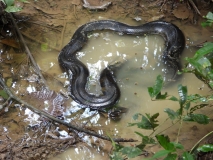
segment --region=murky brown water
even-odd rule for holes
[[[194,77],[194,75],[187,74],[179,77],[176,81],[167,81],[171,76],[173,74],[165,74],[166,66],[160,61],[162,52],[164,48],[164,40],[159,36],[149,36],[145,37],[129,36],[119,36],[118,34],[111,32],[95,32],[90,37],[87,44],[78,54],[79,59],[85,63],[90,70],[89,87],[88,91],[96,94],[100,94],[100,89],[98,83],[99,75],[102,69],[117,62],[118,64],[116,71],[116,78],[122,93],[119,105],[129,109],[128,113],[125,113],[119,122],[115,122],[109,119],[104,118],[99,115],[94,116],[90,121],[91,125],[100,126],[98,132],[102,134],[109,134],[113,136],[118,136],[120,137],[137,139],[139,138],[134,132],[136,130],[148,135],[151,131],[139,130],[134,127],[127,127],[128,122],[133,122],[132,117],[135,113],[148,113],[152,114],[157,113],[161,113],[158,119],[160,123],[164,122],[167,118],[167,116],[164,112],[164,108],[170,108],[174,110],[178,109],[179,105],[177,103],[169,101],[152,101],[148,94],[147,87],[152,86],[158,74],[164,75],[166,84],[164,88],[163,92],[167,92],[171,95],[178,97],[177,88],[178,84],[187,85],[189,94],[208,94],[209,90],[203,83]],[[67,151],[62,155],[63,159],[88,159],[88,155],[92,159],[100,159],[100,156],[107,155],[100,148],[91,144],[91,140],[85,140],[89,146],[73,148]],[[170,134],[172,139],[177,137],[177,135],[173,133],[178,129],[178,125],[163,133]],[[189,56],[193,54],[195,50],[186,49],[182,56]],[[166,128],[171,125],[171,122],[166,122],[158,131],[162,131]],[[88,117],[92,114],[87,110],[79,117],[83,118]],[[184,141],[197,141],[196,137],[184,137]],[[70,108],[67,108],[67,113],[72,110],[76,103],[71,103]],[[184,126],[181,130],[185,130]],[[151,150],[154,149],[155,145]],[[96,149],[97,153],[94,152]],[[92,152],[88,151],[92,150]]]
[[[178,97],[177,88],[177,84],[187,85],[189,94],[193,94],[197,93],[203,95],[210,94],[209,89],[192,74],[185,74],[181,76],[175,81],[167,82],[170,78],[172,74],[164,74],[168,71],[160,60],[162,52],[164,48],[164,40],[159,36],[148,36],[144,37],[120,35],[116,33],[108,31],[103,32],[95,32],[91,35],[87,44],[78,54],[80,60],[84,62],[88,67],[90,71],[90,75],[88,91],[97,94],[101,93],[98,83],[99,75],[102,69],[110,65],[116,65],[114,66],[117,81],[122,93],[119,103],[120,106],[128,108],[128,112],[123,115],[121,120],[116,122],[102,115],[95,112],[91,112],[87,109],[83,110],[73,101],[69,101],[65,103],[65,113],[67,122],[73,122],[80,126],[86,124],[87,128],[91,128],[101,134],[126,138],[141,139],[133,131],[139,131],[146,135],[150,134],[150,131],[140,130],[134,127],[127,127],[128,122],[133,122],[132,117],[135,113],[160,113],[159,123],[163,123],[168,116],[164,112],[164,108],[170,108],[174,110],[178,109],[178,103],[167,101],[151,101],[146,88],[153,85],[157,75],[161,74],[164,75],[166,84],[163,91]],[[36,11],[47,12],[48,16],[41,14],[36,14],[32,11],[33,16],[40,16],[40,19],[45,19],[46,23],[57,27],[61,25],[65,26],[61,32],[60,36],[63,37],[60,41],[57,33],[52,33],[52,29],[46,29],[44,33],[49,33],[52,35],[46,37],[42,34],[39,35],[48,42],[50,41],[56,50],[49,48],[45,51],[40,49],[41,45],[34,45],[31,49],[34,53],[35,58],[44,75],[46,75],[49,87],[53,90],[66,92],[67,87],[66,82],[67,80],[59,67],[57,59],[60,48],[68,43],[74,32],[79,26],[92,20],[108,19],[112,19],[132,25],[140,25],[154,16],[160,17],[164,13],[155,8],[146,9],[140,6],[134,6],[132,0],[130,6],[128,1],[124,2],[116,1],[114,5],[108,11],[100,12],[83,10],[80,6],[80,1],[72,1],[68,2],[60,1],[57,10],[47,10],[35,2],[34,7]],[[79,135],[84,143],[79,143],[55,157],[54,159],[69,160],[76,159],[80,160],[87,159],[109,159],[108,156],[111,147],[110,143],[79,133]],[[200,43],[206,40],[211,40],[212,31],[208,28],[203,28],[193,25],[187,21],[178,20],[172,16],[168,16],[166,20],[171,21],[179,26],[186,36],[187,44],[182,59],[187,56],[192,56],[196,49],[187,45],[190,45]],[[202,136],[212,130],[211,124],[205,126],[194,123],[184,123],[179,136],[179,142],[183,144],[186,149],[190,149]],[[26,91],[31,92],[37,90],[37,83],[33,81],[28,84],[23,79],[21,82],[13,83],[12,88],[19,94]],[[38,120],[39,116],[26,109],[24,111],[20,106],[20,110],[18,109],[18,117],[23,116],[22,120],[32,125],[39,124]],[[171,140],[175,141],[177,137],[177,131],[181,124],[176,124],[171,128],[162,133],[168,134]],[[3,124],[4,133],[9,132],[14,132],[19,126],[14,123],[10,122],[9,125]],[[38,102],[40,99],[32,99],[31,102],[38,106],[44,105],[47,109],[49,105],[49,100]],[[173,124],[169,121],[159,127],[157,134]],[[154,153],[159,150],[159,146],[148,146],[147,150]],[[201,109],[201,112],[211,117],[211,108]],[[140,16],[142,21],[136,22],[134,18]],[[10,113],[13,118],[17,117],[17,113]],[[57,2],[50,1],[51,7]],[[61,135],[67,136],[65,130]],[[17,131],[12,137],[18,135]],[[54,38],[59,41],[50,40]],[[26,95],[25,99],[30,99]],[[32,80],[35,77],[31,76]]]

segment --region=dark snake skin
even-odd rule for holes
[[[112,72],[109,68],[105,68],[102,72],[100,76],[100,85],[102,88],[102,94],[98,96],[91,94],[87,93],[86,86],[89,74],[88,68],[80,61],[76,57],[76,53],[86,44],[88,39],[87,34],[92,31],[103,30],[109,30],[129,35],[138,35],[142,36],[151,34],[155,34],[160,35],[164,38],[165,42],[165,48],[163,52],[163,60],[168,67],[172,68],[176,71],[181,69],[179,58],[185,46],[185,40],[184,36],[182,32],[178,27],[173,24],[167,22],[161,21],[155,21],[151,22],[138,26],[130,26],[126,24],[115,21],[109,20],[101,20],[87,23],[78,28],[71,39],[71,41],[63,48],[58,57],[59,61],[61,67],[65,69],[69,76],[70,84],[69,90],[70,94],[73,100],[82,105],[83,108],[89,108],[97,110],[102,110],[112,106],[119,100],[120,96],[120,91]]]

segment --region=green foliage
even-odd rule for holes
[[[5,10],[5,11],[9,13],[12,12],[17,12],[22,10],[22,8],[20,7],[15,6],[14,3],[15,5],[15,0],[0,0],[3,1],[6,5],[7,6]],[[26,3],[28,3],[28,1],[26,0],[18,0],[18,1]]]
[[[176,142],[171,142],[168,136],[160,134],[156,134],[156,131],[160,128],[157,120],[159,113],[151,115],[147,113],[143,114],[137,112],[133,117],[134,123],[128,123],[128,127],[136,126],[140,129],[153,130],[153,132],[148,136],[144,135],[139,132],[134,132],[141,137],[141,143],[133,147],[115,146],[117,145],[113,144],[114,150],[113,155],[111,155],[111,159],[117,160],[131,158],[135,157],[140,155],[144,149],[146,145],[151,144],[155,144],[158,142],[163,149],[155,153],[150,159],[157,159],[162,158],[165,160],[176,160],[179,156],[179,159],[190,160],[196,159],[196,154],[199,152],[208,152],[213,151],[213,144],[207,144],[200,146],[199,145],[202,140],[208,136],[213,133],[213,131],[208,133],[208,134],[200,139],[192,148],[190,152],[186,151],[183,145],[178,142],[178,137]],[[175,110],[169,108],[165,108],[163,112],[167,113],[169,119],[173,122],[195,122],[201,124],[208,124],[210,121],[209,117],[203,114],[201,114],[195,112],[209,105],[208,103],[213,100],[213,95],[209,95],[205,96],[198,94],[189,95],[187,87],[180,84],[177,88],[179,97],[171,96],[166,93],[162,94],[161,91],[163,87],[163,77],[159,75],[156,79],[155,83],[152,87],[148,87],[148,92],[150,97],[153,101],[160,100],[167,100],[172,101],[179,104],[179,109]],[[204,46],[198,50],[192,58],[185,58],[186,62],[192,66],[183,69],[181,73],[194,73],[196,76],[198,78],[204,82],[213,90],[213,43],[204,43]],[[211,26],[213,21],[213,15],[210,11],[206,16],[207,21],[201,24],[203,26]],[[182,153],[182,155],[178,155],[178,153]]]
[[[169,119],[173,121],[181,121],[196,122],[200,124],[208,124],[210,119],[206,115],[194,113],[196,111],[208,105],[209,101],[213,100],[213,95],[208,96],[204,96],[197,94],[192,95],[188,95],[187,86],[178,85],[178,93],[179,97],[171,96],[167,95],[167,92],[163,98],[161,92],[163,85],[163,78],[159,75],[156,79],[154,86],[148,88],[149,94],[152,100],[169,100],[174,102],[178,102],[180,107],[176,111],[170,108],[164,109],[164,112],[168,114]],[[124,156],[130,158],[140,155],[144,148],[148,144],[156,144],[156,140],[165,149],[159,151],[155,153],[151,159],[161,158],[164,157],[164,160],[168,160],[177,159],[178,155],[176,151],[181,150],[183,151],[182,157],[183,159],[192,160],[194,159],[194,152],[190,153],[184,151],[184,147],[179,143],[174,142],[170,142],[168,136],[156,134],[155,139],[150,136],[146,136],[139,132],[134,132],[142,138],[141,142],[138,146],[137,144],[134,151],[133,147],[126,147],[120,146],[118,147],[113,144],[114,148],[120,148],[114,153],[113,151],[113,156],[115,160],[117,160]],[[158,129],[159,125],[157,120],[159,113],[151,115],[146,113],[144,114],[137,113],[133,116],[133,120],[138,121],[134,123],[128,123],[128,126],[136,126],[141,129],[153,130],[154,133]],[[201,148],[205,151],[205,147],[209,149],[213,149],[212,145],[207,147],[205,146]],[[196,56],[198,61],[200,56],[199,54],[203,54],[203,52],[199,52]],[[194,106],[191,104],[195,104]]]
[[[159,75],[158,77],[157,75],[157,78],[155,82],[155,85],[152,87],[148,87],[148,92],[151,98],[161,99],[165,99],[167,95],[167,93],[166,93],[162,95],[161,92],[163,85],[163,77]]]
[[[151,116],[149,115],[151,114],[145,114],[145,116],[141,114],[135,114],[133,117],[134,120],[137,120],[139,115],[143,117],[142,118],[140,122],[134,123],[130,123],[127,125],[132,126],[137,125],[138,128],[145,129],[150,129],[154,130],[158,125],[157,122],[159,122],[155,119],[159,116],[159,113],[157,113]]]
[[[199,49],[195,54],[194,57],[190,58],[186,57],[186,61],[190,64],[191,64],[193,68],[192,69],[188,68],[184,68],[183,71],[185,73],[193,73],[201,80],[207,84],[212,90],[213,88],[213,69],[212,64],[211,62],[213,58],[212,59],[213,53],[213,43],[209,42],[204,44],[203,48]],[[208,58],[209,57],[211,58]]]
[[[169,138],[168,136],[160,135],[156,135],[156,138],[161,146],[165,149],[163,150],[159,150],[161,151],[156,152],[152,158],[160,158],[164,156],[167,156],[163,159],[167,159],[171,160],[173,159],[175,160],[177,157],[178,156],[177,153],[174,153],[178,150],[176,149],[180,149],[183,150],[184,148],[180,143],[170,142]]]
[[[192,154],[188,153],[189,152],[184,152],[182,155],[182,159],[187,160],[194,160],[195,159]]]
[[[3,90],[0,90],[0,97],[1,95],[4,99],[8,99],[9,97],[7,93]]]
[[[142,133],[136,132],[134,132],[142,138],[142,144],[141,142],[138,146],[137,144],[138,149],[139,147],[142,151],[146,145],[149,144],[156,144],[156,142],[154,138],[147,136],[143,135]]]
[[[186,121],[196,122],[202,124],[207,124],[209,123],[209,119],[206,115],[198,114],[194,114],[195,111],[204,107],[208,105],[209,104],[205,103],[212,100],[212,96],[202,96],[198,94],[192,95],[188,95],[187,87],[186,86],[178,85],[178,90],[179,98],[172,96],[168,96],[163,99],[165,99],[180,103],[179,104],[179,109],[175,111],[169,108],[164,109],[164,110],[168,115],[169,118],[173,121],[176,119]],[[153,97],[156,98],[157,101],[158,95],[153,93],[157,93],[159,94],[162,87],[162,85],[158,83],[163,83],[163,82],[158,80],[162,79],[158,76],[155,83],[158,87],[157,88],[155,84],[153,87],[149,87],[154,89],[148,91],[150,91],[150,97],[153,98]],[[191,103],[200,103],[196,105],[192,107],[191,108]],[[146,118],[142,118],[142,120],[139,124],[146,123],[142,121]],[[144,127],[143,129],[148,129]],[[151,95],[155,95],[155,97],[153,96]]]
[[[206,22],[202,22],[201,25],[201,26],[205,27],[208,26],[212,26],[213,18],[213,13],[211,12],[207,12],[209,13],[205,16],[203,17],[207,19]]]
[[[123,155],[127,155],[128,158],[133,158],[141,154],[143,152],[139,149],[140,148],[134,147],[128,146],[130,147],[123,147],[120,151]]]
[[[208,152],[213,151],[213,144],[205,144],[203,145],[196,149],[199,150],[197,151]]]

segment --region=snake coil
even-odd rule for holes
[[[109,30],[129,35],[144,35],[155,34],[160,35],[164,38],[165,42],[165,48],[163,52],[163,60],[167,66],[172,67],[176,71],[181,69],[179,58],[185,46],[185,40],[184,36],[182,32],[178,27],[173,24],[167,22],[161,21],[155,21],[147,23],[137,26],[130,26],[126,24],[115,21],[109,20],[101,20],[87,23],[78,28],[74,34],[70,41],[61,51],[58,58],[60,66],[65,69],[69,76],[70,84],[69,90],[71,96],[73,100],[80,104],[85,108],[88,107],[92,109],[98,110],[102,110],[111,106],[115,104],[119,100],[120,96],[120,91],[115,79],[113,75],[109,69],[105,68],[102,72],[100,76],[100,85],[102,89],[103,94],[98,96],[91,94],[87,93],[86,88],[87,81],[89,74],[88,68],[80,61],[76,58],[76,54],[86,43],[88,39],[87,34],[92,31],[99,30]]]

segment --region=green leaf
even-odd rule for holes
[[[159,113],[156,113],[150,117],[150,115],[148,114],[145,115],[149,118],[149,120],[152,125],[153,129],[158,126],[157,122],[159,121],[157,120],[156,120],[159,115]]]
[[[159,158],[167,155],[172,151],[166,150],[163,150],[156,152],[153,156],[152,158]]]
[[[19,0],[20,2],[27,3],[31,3],[26,0]]]
[[[134,132],[141,137],[142,137],[142,144],[146,145],[147,144],[156,144],[156,142],[153,138],[146,136],[143,135],[143,134],[136,131]],[[141,148],[140,147],[140,149],[141,149]]]
[[[157,98],[155,99],[162,100],[166,99],[167,95],[167,91],[165,94],[161,94],[161,91],[156,97]]]
[[[202,27],[211,26],[212,24],[212,22],[211,22],[205,21],[207,22],[202,22],[201,25]]]
[[[213,81],[212,80],[208,82],[208,83],[212,90],[213,88]]]
[[[186,102],[187,98],[187,87],[186,86],[178,85],[178,91],[180,98],[180,103],[183,104]]]
[[[202,57],[198,60],[196,61],[203,67],[201,68],[206,68],[211,66],[211,64],[209,60],[205,57]]]
[[[143,114],[137,113],[134,115],[133,114],[133,118],[132,116],[133,120],[137,120],[140,114],[141,115]]]
[[[14,0],[4,0],[4,1],[7,6],[8,7],[14,5]]]
[[[173,95],[170,99],[169,97],[169,100],[176,101],[177,101],[179,100],[175,97]]]
[[[125,155],[127,155],[128,158],[133,158],[141,154],[142,152],[139,148],[135,147],[125,147],[121,149],[120,152]]]
[[[4,99],[8,99],[9,97],[7,93],[3,90],[0,90],[0,97],[1,95]]]
[[[208,124],[209,122],[209,117],[205,116],[207,115],[199,114],[191,114],[191,116],[194,121],[199,123],[200,124]]]
[[[165,111],[163,112],[166,112],[171,120],[173,120],[179,116],[180,115],[173,110],[169,108],[167,108],[163,110]]]
[[[180,149],[184,149],[183,145],[179,143],[173,142],[169,142],[171,143],[176,147],[174,148]]]
[[[190,114],[186,116],[184,116],[183,120],[186,121],[192,121],[196,122],[200,124],[208,124],[209,122],[209,117],[205,116],[207,115],[199,114]]]
[[[170,143],[170,141],[168,137],[169,136],[160,135],[156,135],[156,138],[162,147],[166,150],[170,151],[171,152],[175,151],[175,149],[174,144]]]
[[[192,103],[189,102],[185,104],[184,109],[187,110],[190,108],[190,104]]]
[[[142,117],[141,121],[137,123],[128,123],[128,126],[132,126],[137,125],[138,128],[147,129],[153,129],[159,125],[155,122],[159,122],[156,120],[155,120],[159,115],[159,113],[154,114],[153,116],[151,116],[148,114],[145,115],[147,116],[141,115]]]
[[[110,155],[110,159],[113,160],[123,160],[125,158],[122,157],[120,152],[114,152],[112,153],[114,154]]]
[[[143,143],[141,143],[135,146],[141,150],[145,150],[143,149],[147,146]]]
[[[194,121],[191,116],[187,115],[186,115],[184,116],[183,117],[183,121],[190,121],[188,122],[193,121]]]
[[[148,119],[144,116],[142,114],[142,119],[140,123],[137,124],[138,128],[147,129],[153,129],[152,125],[149,120],[150,119]]]
[[[213,151],[213,144],[205,144],[196,149],[200,152],[200,151],[204,152],[208,152]]]
[[[22,8],[14,6],[9,6],[4,10],[9,13],[13,12],[17,12],[22,10]]]
[[[190,114],[191,114],[195,111],[199,109],[203,108],[209,105],[210,104],[198,104],[200,105],[196,105],[190,109]]]
[[[41,46],[41,50],[45,52],[49,51],[48,43],[42,43]]]
[[[193,154],[192,156],[190,153],[186,152],[184,152],[182,156],[183,159],[186,160],[194,160]]]
[[[153,98],[157,96],[160,92],[163,86],[163,77],[160,75],[158,75],[156,79],[155,84],[153,87],[148,87],[148,92],[151,98]]]
[[[199,59],[205,55],[212,52],[213,50],[213,43],[209,42],[207,43],[205,43],[203,47],[198,50],[195,54],[193,58],[193,60],[195,60]]]
[[[170,154],[166,155],[168,156],[163,159],[165,160],[176,160],[177,156],[177,154],[168,153]]]
[[[208,101],[207,98],[202,96],[198,94],[193,94],[195,95],[191,95],[187,96],[187,100],[191,102],[197,103],[198,102],[207,102]],[[212,96],[212,98],[213,98],[213,97]]]
[[[11,87],[13,82],[12,78],[8,78],[6,82],[6,85],[9,87]]]
[[[213,13],[212,12],[208,12],[206,16],[207,19],[213,20]]]

